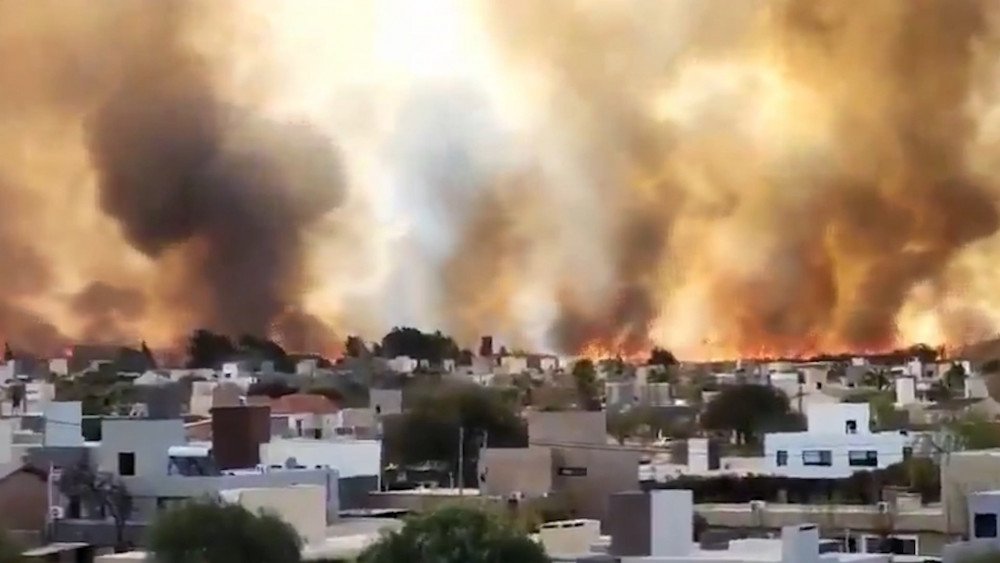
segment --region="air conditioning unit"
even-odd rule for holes
[[[752,500],[749,502],[750,510],[756,512],[763,511],[766,506],[765,501],[761,500]]]
[[[53,506],[49,508],[49,516],[50,520],[56,520],[64,518],[64,510],[62,506]]]
[[[889,503],[884,501],[877,502],[877,510],[879,514],[884,514],[888,513],[890,508]]]

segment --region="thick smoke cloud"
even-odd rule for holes
[[[0,79],[0,267],[0,335],[20,348],[53,349],[71,338],[170,342],[196,327],[273,336],[294,349],[334,350],[338,333],[359,332],[372,339],[398,323],[449,332],[467,346],[489,333],[510,346],[570,352],[640,354],[657,343],[688,357],[789,354],[887,348],[920,338],[937,345],[990,336],[1000,323],[998,206],[1000,168],[999,7],[984,0],[888,0],[876,2],[685,0],[601,2],[442,1],[438,11],[379,10],[380,2],[276,4],[264,0],[141,3],[38,0],[0,4]]]
[[[942,283],[949,264],[963,247],[997,232],[996,182],[970,172],[965,154],[977,131],[968,107],[986,70],[977,54],[994,32],[988,27],[989,3],[970,0],[856,3],[793,0],[765,3],[744,2],[736,14],[713,23],[702,16],[722,13],[708,3],[659,3],[659,8],[640,3],[561,11],[558,4],[522,2],[492,10],[496,27],[511,46],[513,64],[543,68],[554,92],[552,111],[587,143],[579,160],[602,184],[614,229],[611,285],[598,309],[583,310],[572,290],[565,292],[552,335],[558,348],[637,352],[658,341],[729,353],[790,354],[836,349],[879,349],[894,345],[899,337],[897,317],[917,284]],[[680,4],[691,10],[682,46],[656,42],[654,25]],[[784,99],[768,99],[788,90]]]
[[[311,281],[305,267],[305,232],[343,200],[344,180],[338,152],[331,140],[306,123],[280,121],[229,101],[218,91],[220,55],[212,58],[193,48],[196,26],[211,26],[210,11],[195,3],[175,2],[146,4],[66,2],[37,2],[29,6],[6,4],[0,8],[0,19],[19,22],[26,34],[5,25],[0,32],[0,51],[20,60],[22,53],[38,66],[13,64],[0,73],[0,117],[20,112],[26,128],[41,130],[47,118],[78,124],[83,149],[96,185],[96,208],[118,226],[127,244],[153,261],[156,281],[138,282],[141,287],[116,287],[98,282],[85,286],[66,304],[83,338],[110,341],[142,337],[125,324],[145,314],[144,291],[160,292],[152,296],[184,323],[175,327],[177,337],[198,325],[231,333],[268,334],[276,318],[286,310],[297,307]],[[108,279],[119,277],[128,285],[133,277],[124,272],[108,272]],[[32,260],[19,260],[23,276],[34,269]],[[95,245],[93,258],[116,251]],[[224,35],[228,26],[219,21],[214,33]],[[25,346],[45,348],[43,342],[23,342]],[[20,247],[12,243],[9,256],[16,257]],[[17,137],[10,144],[26,144]]]

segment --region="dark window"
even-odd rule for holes
[[[858,428],[857,421],[853,420],[847,420],[845,424],[845,429],[847,434],[857,434]]]
[[[788,459],[788,454],[786,450],[777,450],[776,455],[776,462],[777,466],[786,466]]]
[[[823,386],[823,383],[821,382],[816,382],[816,389],[818,390],[822,390]]]
[[[853,467],[878,467],[878,456],[877,451],[871,450],[855,451],[851,450],[848,454],[849,465]]]
[[[832,452],[829,450],[806,450],[802,452],[802,461],[804,466],[832,466]]]
[[[909,460],[913,455],[913,448],[908,446],[903,448],[903,456],[904,460]]]
[[[135,454],[132,452],[120,452],[118,455],[118,474],[124,476],[131,476],[135,475]]]
[[[976,513],[974,516],[973,530],[974,529],[974,538],[996,538],[998,534],[997,515],[993,513]]]

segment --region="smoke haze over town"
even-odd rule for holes
[[[1000,3],[971,0],[829,2],[818,0],[507,0],[447,0],[127,2],[37,0],[0,3],[0,286],[0,336],[20,347],[46,353],[72,340],[107,342],[143,340],[170,347],[194,328],[273,336],[289,349],[333,352],[348,333],[376,337],[395,325],[443,330],[467,346],[488,333],[513,347],[570,353],[594,351],[639,352],[658,344],[689,358],[883,350],[908,343],[955,345],[994,336],[1000,324],[1000,152]]]

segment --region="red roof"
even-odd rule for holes
[[[272,414],[298,414],[302,413],[319,414],[334,414],[340,410],[338,405],[328,398],[322,395],[299,393],[294,393],[275,399],[267,399],[262,403],[270,405]]]

